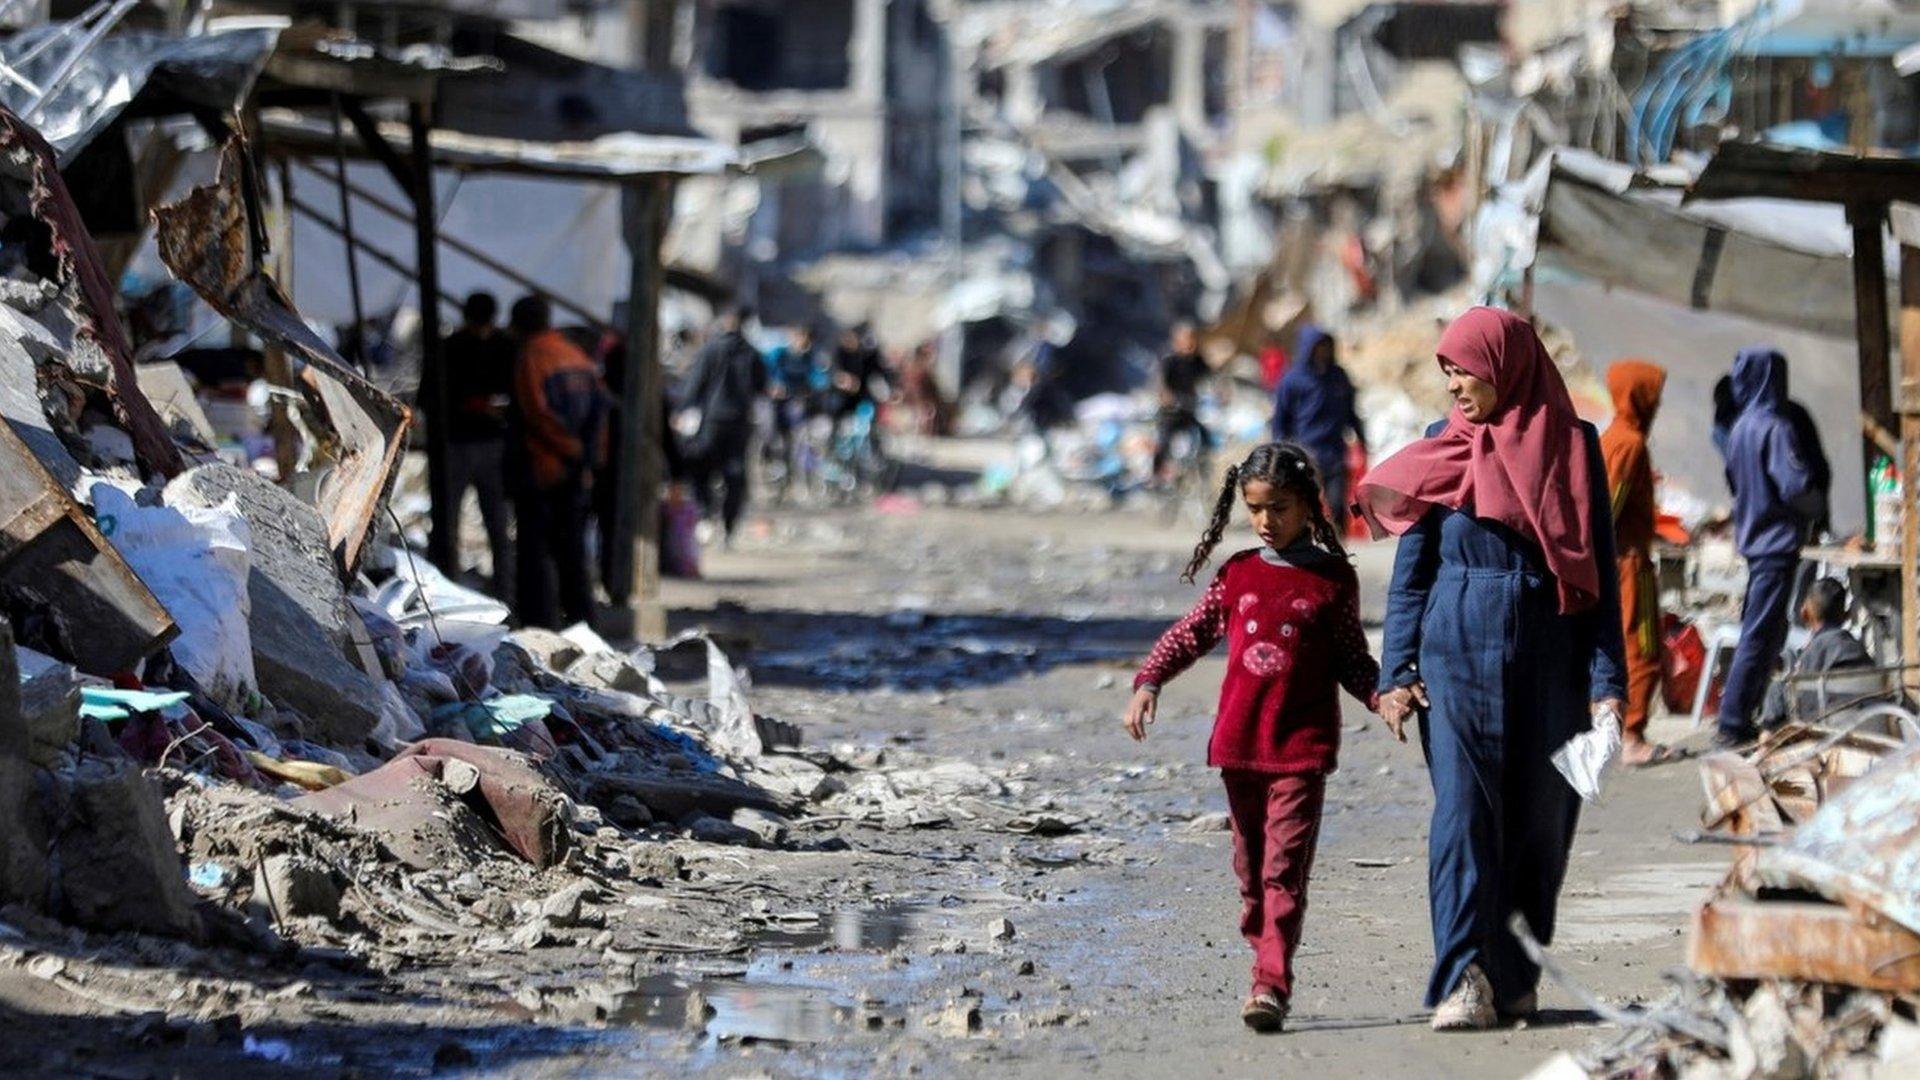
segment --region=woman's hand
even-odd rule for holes
[[[1591,702],[1590,714],[1596,717],[1610,707],[1618,718],[1624,716],[1625,706],[1625,700],[1615,697],[1608,697]]]
[[[1417,681],[1407,686],[1398,687],[1379,696],[1379,713],[1394,737],[1402,743],[1406,743],[1405,723],[1414,713],[1416,708],[1426,708],[1430,704],[1424,682]]]
[[[1155,722],[1157,711],[1158,690],[1150,687],[1143,687],[1135,691],[1130,701],[1123,722],[1126,730],[1135,742],[1144,740],[1147,727]]]

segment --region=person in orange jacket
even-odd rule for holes
[[[551,307],[544,298],[529,295],[514,303],[509,322],[520,347],[513,386],[523,468],[516,502],[519,552],[517,609],[522,624],[557,628],[590,619],[592,609],[586,531],[593,472],[602,461],[610,400],[599,371],[589,356],[553,327]]]

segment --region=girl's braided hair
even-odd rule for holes
[[[1182,576],[1184,582],[1193,583],[1198,572],[1205,567],[1230,522],[1235,498],[1248,482],[1259,480],[1292,493],[1310,507],[1309,533],[1314,543],[1331,554],[1345,556],[1346,552],[1336,529],[1325,508],[1318,470],[1311,456],[1297,444],[1274,441],[1255,447],[1244,461],[1227,469],[1210,521]]]

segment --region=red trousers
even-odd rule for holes
[[[1222,770],[1234,840],[1234,863],[1243,901],[1241,932],[1255,953],[1252,974],[1254,993],[1270,991],[1286,1002],[1293,988],[1292,960],[1298,945],[1307,902],[1307,885],[1319,832],[1326,778],[1324,772],[1278,775],[1236,770]]]

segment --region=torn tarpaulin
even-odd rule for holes
[[[436,852],[428,835],[448,827],[448,813],[456,804],[474,812],[508,847],[538,868],[552,866],[565,856],[568,845],[565,795],[521,754],[444,739],[427,739],[409,746],[384,767],[295,801],[294,806],[335,817],[350,816],[359,826],[381,833],[404,860],[421,867],[438,865],[445,852]]]
[[[313,503],[325,519],[336,560],[349,573],[357,566],[376,514],[393,483],[411,417],[407,407],[349,369],[339,355],[308,328],[277,284],[264,273],[242,183],[248,163],[244,145],[237,137],[223,148],[217,182],[194,189],[177,202],[154,210],[160,256],[167,267],[219,312],[286,352],[294,367],[293,381],[303,403],[301,419],[308,437],[298,468],[318,488]]]

